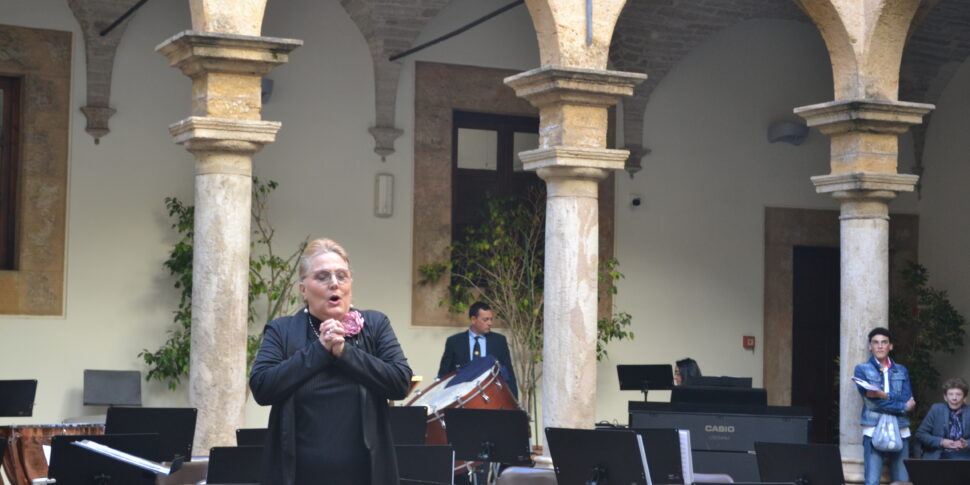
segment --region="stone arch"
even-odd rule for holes
[[[190,7],[193,30],[207,32],[212,32],[256,36],[260,36],[267,0],[190,0]]]
[[[552,65],[606,70],[610,44],[618,18],[627,0],[609,0],[597,1],[594,8],[592,0],[567,2],[552,0],[525,0],[536,31],[540,54],[541,65],[546,66]],[[592,15],[588,19],[588,10]]]
[[[760,19],[787,20],[806,22],[810,19],[792,2],[772,0],[739,0],[732,2],[732,8],[715,10],[696,2],[682,2],[672,7],[663,2],[639,0],[628,2],[618,20],[610,51],[610,61],[613,68],[624,71],[643,72],[648,75],[647,80],[636,88],[633,96],[623,101],[624,133],[625,148],[631,152],[625,167],[631,176],[641,169],[641,159],[651,151],[643,145],[643,118],[650,96],[669,71],[698,46],[710,39],[719,32],[745,21]]]

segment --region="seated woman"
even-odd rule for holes
[[[965,404],[965,399],[970,388],[962,378],[952,378],[943,383],[944,397],[944,403],[935,403],[917,430],[916,437],[921,442],[923,450],[923,459],[970,459],[970,451],[967,439],[970,435],[970,406]]]
[[[691,379],[695,377],[700,377],[701,375],[697,362],[691,358],[684,358],[684,359],[676,361],[675,365],[674,374],[675,385],[680,386],[686,384],[690,384]]]

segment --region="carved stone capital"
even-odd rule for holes
[[[581,147],[557,146],[549,148],[542,148],[521,152],[519,155],[523,163],[523,168],[527,170],[537,170],[550,167],[561,167],[592,168],[604,170],[622,170],[629,154],[627,150]]]
[[[839,199],[874,199],[891,200],[900,192],[912,192],[919,179],[917,175],[905,174],[877,173],[864,172],[853,172],[810,177],[818,193],[828,193]]]
[[[251,155],[259,151],[264,145],[275,141],[275,136],[281,126],[281,122],[269,121],[224,119],[207,117],[190,117],[170,125],[169,129],[176,143],[185,145],[186,149],[193,153],[200,152],[219,152]]]
[[[109,120],[111,116],[116,113],[115,109],[105,106],[82,106],[80,109],[85,116],[87,121],[85,131],[95,139],[95,145],[99,143],[100,138],[106,135],[110,132],[109,124]]]
[[[625,150],[629,151],[629,155],[625,163],[625,170],[627,171],[631,178],[637,173],[642,170],[642,159],[646,156],[651,153],[652,149],[636,144],[629,144],[624,147]]]
[[[262,76],[281,64],[288,62],[288,56],[291,51],[303,44],[302,40],[195,31],[188,30],[179,33],[158,45],[156,51],[167,57],[171,66],[179,68],[185,75],[192,78],[205,73],[230,73]]]
[[[535,106],[540,108],[551,103],[569,103],[596,106],[605,108],[616,104],[622,96],[632,96],[634,87],[641,83],[647,78],[646,74],[557,66],[543,66],[505,79],[504,82],[516,91],[516,95],[526,99]]]
[[[394,145],[395,140],[403,134],[403,130],[390,126],[375,126],[368,130],[375,140],[375,145],[374,152],[381,156],[382,160],[387,156],[395,152]]]
[[[606,146],[606,128],[608,124],[607,108],[617,103],[622,96],[632,95],[634,87],[647,78],[644,74],[557,66],[546,66],[506,78],[504,82],[515,90],[516,95],[527,100],[540,110],[540,147],[564,146],[601,148]]]
[[[795,108],[794,113],[804,118],[810,127],[818,127],[823,134],[832,135],[855,132],[898,135],[906,132],[910,126],[922,123],[923,117],[936,107],[931,104],[869,99],[858,99],[854,100],[840,100]]]

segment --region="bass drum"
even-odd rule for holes
[[[3,454],[3,469],[11,485],[29,485],[33,479],[48,477],[48,465],[43,449],[44,445],[50,446],[53,436],[64,435],[100,435],[104,433],[104,424],[51,424],[53,425],[0,426],[0,440],[7,442]]]
[[[407,406],[424,406],[427,411],[427,431],[426,444],[433,445],[448,444],[444,414],[444,409],[455,408],[509,410],[520,410],[519,406],[509,387],[501,377],[501,365],[492,357],[486,357],[472,362],[457,371],[443,377],[421,392],[409,402]],[[463,473],[470,470],[476,464],[471,462],[456,462],[455,473]]]

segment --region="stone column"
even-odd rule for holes
[[[185,31],[164,42],[156,49],[193,81],[193,115],[170,126],[174,140],[195,155],[195,217],[193,259],[192,328],[189,395],[191,405],[199,410],[194,447],[195,453],[204,454],[213,446],[235,444],[234,431],[243,424],[246,389],[246,352],[252,173],[252,156],[266,144],[273,142],[281,123],[260,120],[260,82],[263,75],[288,60],[288,53],[303,42],[292,40],[205,32]]]
[[[507,78],[505,82],[540,110],[540,148],[519,154],[527,170],[535,170],[547,183],[545,250],[544,323],[544,344],[542,369],[543,427],[593,428],[595,419],[598,257],[598,183],[612,170],[623,170],[628,151],[606,149],[607,109],[622,97],[631,95],[634,87],[645,79],[646,75],[601,70],[547,66]]]
[[[888,203],[900,192],[912,192],[919,176],[896,173],[898,150],[898,135],[905,132],[911,125],[919,124],[932,105],[884,100],[847,100],[802,107],[794,111],[832,138],[831,161],[832,174],[812,177],[817,192],[830,194],[841,202],[840,227],[841,285],[840,318],[840,448],[846,480],[850,483],[863,483],[861,417],[862,401],[854,384],[849,378],[855,365],[869,358],[867,335],[872,328],[879,326],[888,327],[889,271],[889,218]]]

